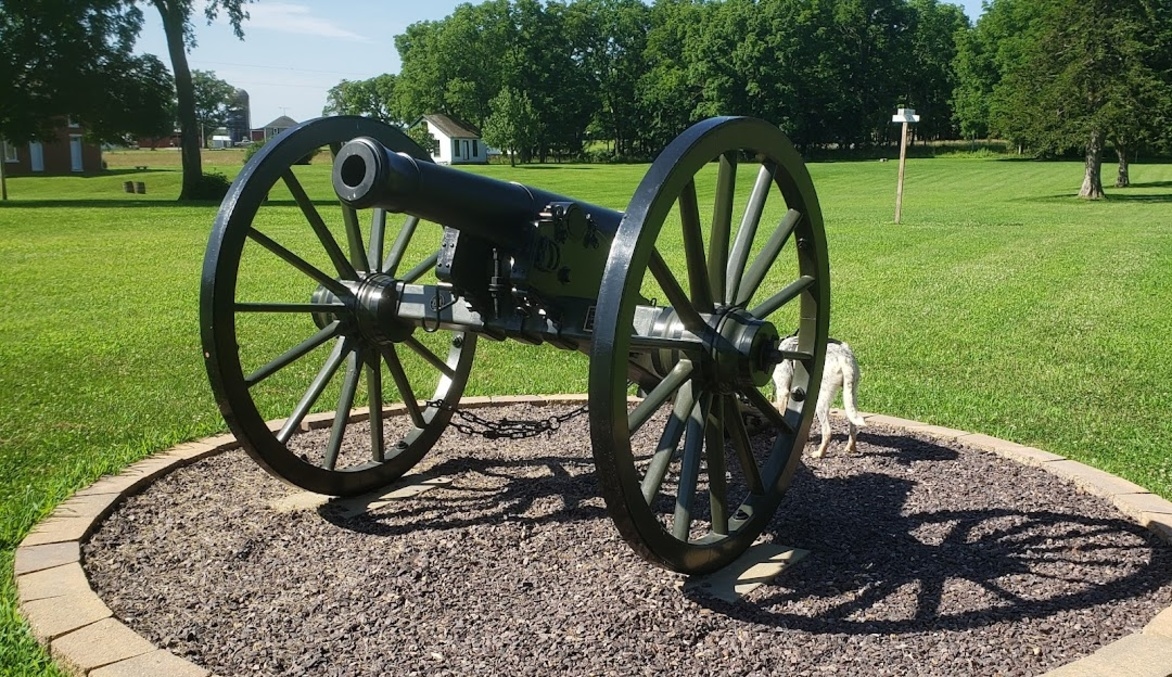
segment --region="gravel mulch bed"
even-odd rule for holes
[[[521,441],[488,441],[447,432],[418,468],[424,475],[450,477],[453,484],[346,520],[332,507],[281,513],[272,504],[296,491],[269,477],[240,452],[226,453],[173,472],[118,508],[83,547],[84,565],[95,589],[116,615],[149,640],[220,675],[582,675],[695,674],[1035,675],[1083,656],[1135,630],[1172,602],[1172,548],[1127,520],[1107,504],[1050,475],[979,451],[942,445],[876,426],[862,431],[859,456],[843,457],[841,434],[825,459],[805,461],[764,539],[809,550],[811,554],[735,605],[680,590],[682,577],[644,563],[619,538],[594,485],[587,419],[578,417],[553,436]],[[545,418],[564,409],[517,406],[486,411],[502,418]]]

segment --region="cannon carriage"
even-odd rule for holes
[[[622,212],[554,193],[433,164],[426,153],[398,130],[369,119],[342,116],[312,120],[281,134],[253,157],[234,182],[216,218],[204,263],[200,318],[206,366],[219,409],[247,452],[269,472],[303,489],[331,495],[357,495],[392,482],[417,464],[448,426],[469,379],[479,337],[548,345],[589,355],[588,410],[595,470],[607,509],[625,540],[647,560],[685,574],[720,569],[748,548],[770,521],[800,460],[817,398],[829,322],[829,267],[820,209],[811,180],[796,150],[776,127],[755,118],[712,118],[687,129],[658,156]],[[295,451],[290,441],[313,410],[325,408],[332,417],[330,437],[321,450]],[[762,390],[780,359],[796,361],[788,408],[779,412]],[[333,157],[332,185],[312,185],[298,176],[297,161],[324,146]],[[359,457],[345,449],[352,408],[369,406],[369,450]],[[403,410],[407,428],[384,425],[390,407]],[[797,351],[779,351],[780,335],[797,335]],[[765,422],[758,432],[746,424],[747,415]]]

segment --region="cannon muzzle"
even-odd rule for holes
[[[469,172],[442,166],[390,150],[371,137],[361,137],[344,144],[335,157],[333,171],[333,188],[342,202],[358,209],[376,207],[409,214],[475,235],[507,250],[518,251],[524,248],[533,236],[536,221],[549,205],[560,202],[575,202],[591,216],[596,227],[608,236],[612,236],[622,218],[622,213],[516,183],[505,182]]]

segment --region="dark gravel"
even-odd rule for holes
[[[224,454],[176,471],[117,508],[83,548],[85,565],[94,587],[118,617],[148,639],[220,675],[575,675],[708,674],[1034,675],[1071,661],[1138,629],[1172,602],[1172,548],[1122,517],[1110,505],[1047,474],[979,451],[945,446],[879,426],[864,429],[859,456],[842,457],[843,435],[831,446],[831,455],[802,468],[764,539],[811,550],[809,556],[735,606],[679,590],[682,577],[644,563],[619,538],[594,485],[586,418],[578,418],[553,436],[524,441],[485,441],[448,432],[419,467],[424,473],[452,477],[453,484],[345,521],[333,507],[278,514],[270,503],[295,491],[262,472],[241,451]],[[564,409],[513,407],[487,411],[489,415],[542,419]]]

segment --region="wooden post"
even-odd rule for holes
[[[897,187],[895,214],[895,223],[900,224],[901,218],[906,159],[906,151],[908,139],[908,129],[909,123],[905,120],[902,124],[902,128]]]

